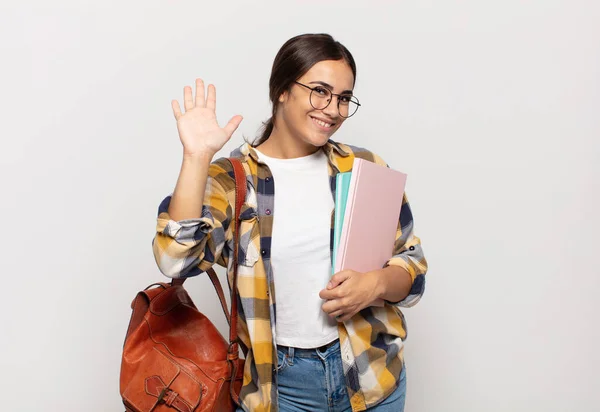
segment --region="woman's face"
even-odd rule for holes
[[[284,126],[293,137],[307,144],[319,147],[325,145],[328,140],[341,126],[345,119],[338,111],[338,96],[331,96],[331,102],[326,108],[319,110],[313,107],[310,100],[311,90],[298,84],[294,83],[289,90],[283,93],[279,99],[278,116],[280,116]],[[351,68],[344,60],[326,60],[315,64],[310,70],[296,81],[312,88],[318,87],[322,93],[324,88],[336,94],[352,94],[354,78]],[[318,103],[319,95],[315,90],[313,94],[313,104]]]

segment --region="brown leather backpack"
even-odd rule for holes
[[[132,304],[133,311],[124,344],[120,378],[120,392],[127,412],[168,412],[233,411],[239,402],[238,394],[241,388],[244,360],[240,358],[237,334],[238,303],[237,288],[237,255],[239,239],[239,214],[246,195],[246,178],[241,162],[236,159],[229,159],[233,166],[236,183],[236,198],[233,264],[234,274],[231,289],[231,315],[229,315],[222,287],[213,269],[207,271],[217,293],[230,328],[229,344],[216,328],[196,307],[183,287],[184,279],[175,279],[170,283],[155,283],[138,293]]]

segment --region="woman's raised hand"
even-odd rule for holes
[[[172,100],[172,109],[177,122],[177,126],[181,142],[184,148],[184,156],[212,156],[220,150],[231,137],[242,121],[242,116],[238,115],[234,116],[223,129],[219,126],[216,117],[216,90],[213,84],[209,85],[207,95],[205,99],[205,87],[202,79],[196,79],[196,95],[193,99],[191,86],[184,86],[184,106],[185,110],[183,114],[177,100]]]

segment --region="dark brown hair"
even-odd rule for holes
[[[261,144],[268,139],[273,130],[275,116],[277,112],[278,100],[282,93],[290,89],[296,80],[305,74],[312,66],[321,61],[328,60],[344,60],[351,68],[355,82],[356,78],[356,65],[353,57],[347,48],[328,34],[302,34],[290,39],[281,47],[274,60],[269,82],[269,96],[272,106],[272,116],[264,123],[259,136],[252,144],[255,147]]]

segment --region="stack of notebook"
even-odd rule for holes
[[[338,173],[336,180],[336,191],[334,225],[333,273],[348,269],[363,273],[382,268],[388,260],[392,257],[407,175],[389,168],[361,159],[355,159],[352,172]],[[382,300],[378,305],[383,305]]]

